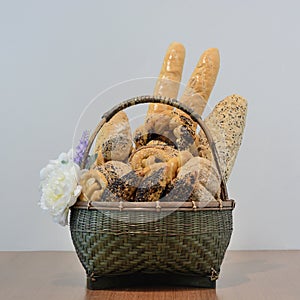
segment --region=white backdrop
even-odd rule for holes
[[[300,151],[299,132],[300,125],[299,76],[300,59],[299,16],[300,5],[295,1],[146,1],[32,1],[0,1],[0,31],[1,41],[0,54],[1,146],[1,169],[0,250],[73,250],[68,228],[63,228],[53,223],[49,215],[40,210],[37,204],[39,197],[39,171],[46,163],[71,147],[74,128],[81,112],[91,99],[102,90],[118,82],[133,78],[158,75],[166,48],[171,41],[182,42],[186,48],[186,61],[182,82],[187,81],[202,51],[211,47],[218,47],[221,54],[221,66],[220,73],[210,100],[210,107],[231,93],[239,93],[248,99],[249,107],[247,125],[243,143],[229,184],[230,196],[238,201],[234,214],[234,232],[230,247],[234,249],[300,249],[299,229],[299,214],[300,206],[298,193],[300,164],[298,155]]]

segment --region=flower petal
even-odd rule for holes
[[[53,216],[53,218],[54,222],[55,222],[63,226],[69,225],[68,224],[68,217],[69,209],[66,209],[58,215]]]
[[[82,187],[78,183],[80,176],[82,172],[77,164],[76,164],[68,157],[72,156],[72,149],[67,153],[60,153],[58,160],[52,160],[46,167],[41,170],[40,175],[41,180],[40,187],[42,194],[39,203],[41,208],[49,211],[55,221],[60,224],[65,225],[67,224],[67,217],[69,209],[76,201],[81,192]]]

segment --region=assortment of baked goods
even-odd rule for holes
[[[204,121],[214,140],[220,161],[221,175],[217,169],[206,136],[189,115],[180,110],[164,104],[149,104],[145,122],[132,133],[127,115],[124,111],[118,113],[102,127],[97,137],[95,151],[97,158],[91,168],[81,178],[80,184],[82,188],[80,199],[84,201],[208,201],[219,199],[221,177],[227,181],[233,167],[241,142],[245,125],[247,109],[247,101],[239,95],[232,95],[219,102]],[[200,58],[179,101],[198,114],[202,114],[207,103],[218,73],[220,62],[218,49],[213,48],[205,51]],[[154,95],[171,98],[177,98],[182,72],[185,54],[183,45],[173,42],[168,49],[154,91]]]

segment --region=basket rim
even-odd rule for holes
[[[89,201],[77,201],[72,208],[81,209],[91,210],[126,211],[155,211],[159,212],[164,211],[192,211],[215,210],[233,210],[235,207],[235,201],[234,199],[222,201],[212,200],[208,202],[204,205],[204,203],[200,201],[176,202],[162,202],[158,201],[152,202],[129,202],[125,201],[113,202]]]

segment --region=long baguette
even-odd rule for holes
[[[218,73],[220,65],[220,59],[219,52],[217,48],[210,48],[205,51],[201,56],[189,80],[186,88],[180,100],[183,103],[189,107],[194,111],[200,115],[202,115],[206,105],[211,92],[215,83]]]
[[[163,62],[159,76],[154,91],[154,96],[161,96],[171,98],[177,98],[177,96],[180,85],[185,56],[185,49],[183,45],[176,42],[172,42],[168,48],[165,56]],[[148,110],[148,115],[155,113],[160,113],[166,110],[172,110],[172,107],[166,105],[160,104],[150,104]]]

